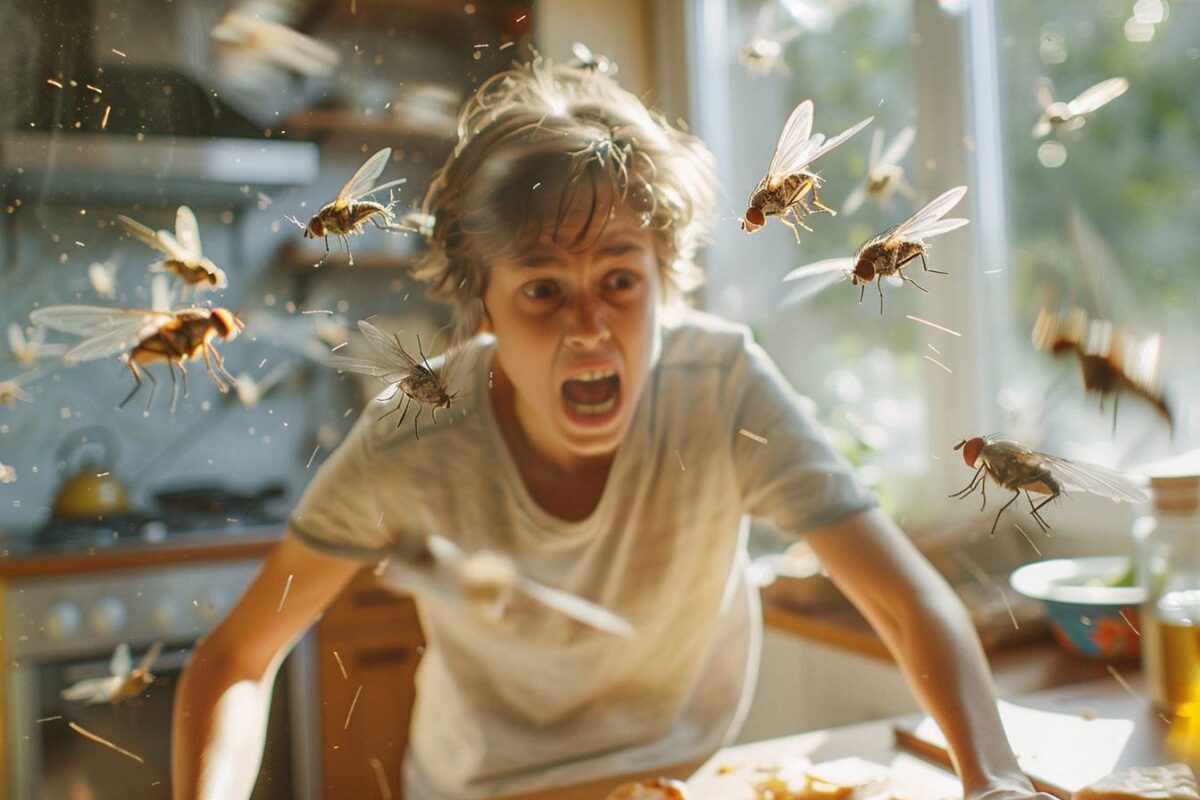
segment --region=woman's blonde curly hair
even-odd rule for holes
[[[487,79],[460,111],[457,145],[427,190],[421,211],[431,253],[413,274],[427,283],[429,295],[461,308],[485,292],[490,259],[499,254],[518,258],[544,238],[570,250],[586,250],[618,209],[630,209],[654,235],[665,300],[674,300],[701,283],[695,254],[707,239],[714,208],[715,176],[713,156],[698,138],[675,127],[610,78],[592,69],[556,65],[537,58]]]

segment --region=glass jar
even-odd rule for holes
[[[1138,558],[1139,583],[1147,590],[1141,616],[1141,648],[1146,685],[1155,704],[1161,710],[1180,717],[1200,720],[1200,455],[1199,451],[1184,460],[1176,459],[1153,470],[1151,480],[1152,504],[1149,514],[1137,520],[1133,529]]]

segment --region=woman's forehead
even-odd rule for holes
[[[653,249],[653,236],[650,230],[642,226],[637,217],[631,211],[621,211],[605,221],[592,220],[590,224],[599,232],[590,235],[585,245],[571,246],[572,232],[581,230],[588,221],[584,217],[568,218],[561,223],[557,231],[552,227],[546,226],[535,244],[523,252],[506,254],[505,262],[511,262],[516,266],[531,266],[543,261],[558,261],[584,253],[601,254],[605,251],[623,249],[632,244],[642,245],[648,249]]]

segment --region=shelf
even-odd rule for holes
[[[291,116],[283,126],[289,135],[304,138],[322,138],[335,135],[354,135],[374,139],[387,139],[394,143],[404,141],[448,149],[453,145],[456,135],[455,122],[451,119],[437,119],[414,116],[403,118],[398,114],[381,115],[377,116],[356,113],[343,109],[316,109],[301,111]]]
[[[319,240],[303,240],[290,242],[281,247],[274,258],[273,266],[276,271],[312,274],[328,270],[345,271],[365,271],[381,273],[402,273],[406,275],[424,256],[427,250],[415,248],[406,252],[391,252],[384,250],[369,250],[361,246],[361,237],[352,237],[351,246],[359,244],[362,252],[355,252],[353,267],[338,242],[331,237],[331,253],[316,267],[324,252],[323,243]],[[378,231],[379,235],[397,235]],[[298,230],[296,236],[301,236]]]

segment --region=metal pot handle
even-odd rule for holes
[[[109,468],[115,465],[120,452],[119,441],[111,431],[101,426],[93,425],[76,430],[64,438],[56,453],[56,463],[63,463],[71,473],[78,469],[71,463],[82,449],[88,446],[99,446],[102,452],[99,466]]]

